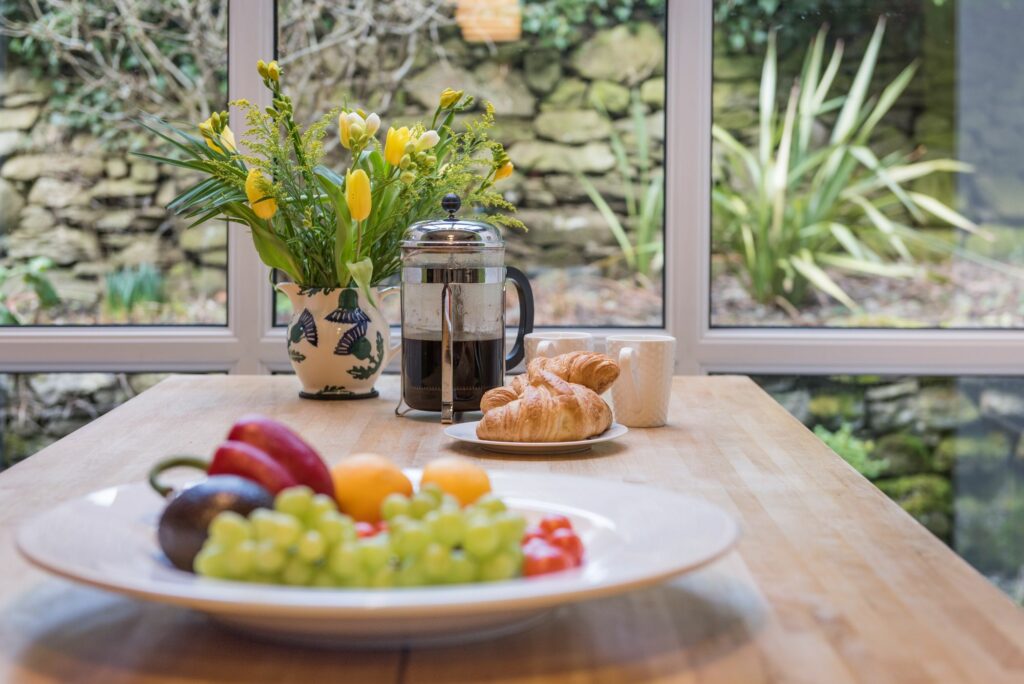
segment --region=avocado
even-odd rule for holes
[[[201,549],[207,537],[209,524],[217,514],[229,510],[245,515],[258,508],[273,508],[274,498],[265,488],[248,479],[231,475],[218,475],[186,488],[173,496],[161,515],[158,526],[158,539],[161,549],[174,566],[182,570],[193,571],[193,560]]]

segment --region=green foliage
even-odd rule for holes
[[[52,261],[44,257],[36,257],[27,262],[8,267],[0,264],[0,325],[23,325],[24,321],[17,311],[19,302],[27,296],[34,297],[36,301],[36,312],[57,307],[62,302],[46,273],[53,265]]]
[[[645,108],[635,90],[632,95],[631,116],[634,145],[632,157],[627,152],[625,142],[613,125],[611,129],[611,146],[616,159],[618,172],[624,183],[626,206],[626,226],[621,220],[590,179],[577,171],[575,176],[609,228],[629,269],[640,276],[647,277],[663,265],[664,247],[662,232],[664,213],[664,185],[662,171],[651,161],[651,141],[645,117]],[[599,102],[594,104],[603,110]]]
[[[980,232],[973,223],[933,197],[906,189],[906,183],[939,172],[966,172],[971,167],[951,159],[917,160],[912,153],[897,152],[878,159],[870,146],[872,134],[914,77],[916,64],[909,65],[879,93],[871,95],[869,90],[885,28],[884,18],[877,24],[848,93],[829,96],[843,56],[844,44],[837,42],[828,63],[823,63],[827,27],[821,29],[806,52],[800,77],[792,84],[784,113],[777,110],[777,61],[774,35],[769,40],[761,78],[757,149],[749,149],[723,128],[713,125],[713,135],[725,167],[718,170],[712,194],[716,246],[737,255],[752,297],[763,303],[800,305],[811,289],[817,289],[853,310],[860,308],[824,269],[830,267],[862,276],[904,278],[921,274],[907,243],[916,242],[923,250],[952,251],[950,246],[916,229],[934,220],[968,232]],[[827,130],[825,140],[816,130]]]
[[[765,45],[773,28],[785,27],[779,38],[786,41],[779,46],[782,53],[786,53],[790,47],[798,47],[807,43],[822,24],[828,23],[845,39],[870,33],[875,18],[882,15],[914,12],[905,5],[894,11],[892,0],[861,0],[854,2],[842,0],[717,0],[713,3],[715,26],[722,34],[730,51],[735,52],[758,50]],[[915,40],[920,32],[910,31],[904,34],[907,40]],[[923,0],[937,6],[945,5],[948,0]]]
[[[869,479],[877,478],[885,472],[889,465],[888,459],[873,459],[871,455],[874,449],[874,442],[870,440],[864,440],[854,436],[852,426],[848,423],[843,423],[837,431],[833,432],[821,425],[814,426],[814,434],[840,456],[856,470]]]
[[[226,41],[226,2],[212,0],[176,4],[159,0],[133,0],[124,3],[113,0],[0,0],[0,32],[6,40],[7,66],[27,69],[36,79],[49,83],[52,89],[48,102],[52,122],[66,130],[85,130],[115,146],[127,141],[118,125],[139,109],[193,115],[210,110],[210,100],[226,100],[226,65],[223,52]],[[195,41],[195,35],[203,35],[203,41]]]
[[[162,303],[166,301],[163,276],[152,264],[141,264],[136,267],[123,268],[105,275],[105,307],[113,314],[122,314],[129,317],[141,303]]]
[[[659,18],[665,15],[666,0],[524,0],[522,9],[523,13],[522,25],[524,33],[538,37],[543,45],[550,46],[563,50],[577,43],[585,31],[609,26],[641,16],[648,18]]]

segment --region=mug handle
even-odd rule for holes
[[[525,355],[524,342],[525,335],[531,333],[534,327],[534,303],[532,289],[528,279],[522,271],[513,267],[506,267],[507,278],[512,281],[517,291],[520,309],[520,320],[515,342],[511,351],[505,360],[505,369],[513,368],[523,361]]]
[[[635,364],[636,356],[636,349],[629,347],[623,347],[619,353],[618,362],[622,371],[618,380],[624,384],[626,392],[634,403],[639,403],[640,398]]]
[[[397,354],[399,354],[402,346],[401,336],[399,335],[397,344],[390,347],[387,352],[383,365],[385,366],[391,363]],[[400,286],[393,286],[381,289],[378,293],[379,301],[382,305],[385,299],[396,294],[400,294],[401,290]]]
[[[538,357],[547,357],[550,350],[554,347],[554,343],[549,340],[541,340],[538,345],[536,353]]]

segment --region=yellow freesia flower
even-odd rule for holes
[[[418,153],[431,148],[438,144],[439,140],[439,134],[434,130],[428,130],[421,134],[415,144],[415,149]]]
[[[346,184],[345,195],[350,215],[353,221],[362,221],[369,216],[372,206],[370,181],[366,173],[361,168],[354,171],[349,170],[346,174]]]
[[[246,195],[255,214],[262,219],[269,220],[274,216],[277,210],[277,202],[273,199],[263,199],[271,196],[271,185],[259,169],[254,168],[249,170],[245,184]]]
[[[503,165],[496,170],[494,177],[495,181],[501,180],[510,176],[511,176],[514,170],[514,166],[512,162],[508,161]]]
[[[215,142],[217,134],[217,125],[220,121],[214,113],[210,118],[199,124],[200,131],[207,145],[215,151],[223,153],[222,148]],[[228,126],[224,125],[220,132],[220,138],[230,152],[236,151],[236,145],[233,133]]]
[[[441,109],[446,109],[454,105],[462,98],[464,91],[460,90],[457,91],[450,88],[447,88],[441,93],[439,101]]]
[[[405,153],[405,148],[409,141],[412,133],[408,127],[402,127],[397,129],[389,127],[386,137],[384,155],[387,162],[394,166],[399,165]]]
[[[339,133],[339,139],[342,146],[347,149],[350,149],[350,125],[348,115],[344,112],[339,115],[338,121]]]

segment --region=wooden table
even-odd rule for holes
[[[578,457],[543,459],[502,458],[453,446],[433,421],[394,418],[397,379],[384,378],[380,400],[332,403],[298,400],[293,377],[172,377],[0,476],[0,682],[171,682],[182,681],[273,682],[695,682],[737,684],[749,682],[878,683],[1024,682],[1024,612],[842,461],[750,380],[742,377],[676,378],[670,426],[654,430],[635,430],[621,440]],[[655,589],[559,609],[553,618],[525,633],[465,647],[385,652],[306,651],[254,642],[220,629],[199,614],[81,588],[34,571],[15,552],[12,533],[22,520],[59,502],[110,485],[140,480],[154,459],[171,452],[210,452],[235,417],[250,410],[265,413],[295,426],[332,461],[356,451],[380,451],[407,465],[421,465],[443,452],[477,456],[488,468],[548,471],[648,483],[704,497],[739,518],[744,533],[737,550],[708,568]]]

